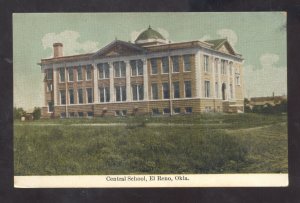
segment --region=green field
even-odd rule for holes
[[[27,122],[15,121],[14,126],[14,169],[15,175],[77,175],[81,174],[92,175],[117,174],[134,174],[203,173],[287,173],[287,115],[231,114],[201,114],[199,115],[181,115],[169,117],[118,117],[87,119],[69,119],[43,120]]]

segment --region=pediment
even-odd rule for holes
[[[218,49],[218,51],[229,54],[235,55],[236,54],[234,50],[230,44],[226,41],[225,43],[221,45]]]
[[[98,57],[102,58],[103,57],[113,57],[124,56],[135,55],[144,53],[144,49],[136,45],[131,43],[118,40],[115,40],[95,53],[94,56],[94,57],[98,58]]]

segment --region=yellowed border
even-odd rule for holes
[[[192,174],[184,175],[180,174],[176,175],[159,175],[95,175],[69,176],[71,175],[63,176],[14,176],[14,186],[17,188],[125,188],[156,187],[284,187],[288,186],[288,174],[212,174],[198,175]]]

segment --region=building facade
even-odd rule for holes
[[[154,115],[163,114],[185,114],[205,112],[244,112],[243,101],[244,97],[243,76],[243,59],[241,55],[237,54],[226,39],[222,39],[206,41],[192,41],[173,43],[169,42],[159,33],[150,27],[139,35],[134,43],[119,40],[115,40],[95,53],[91,53],[71,56],[63,56],[63,43],[53,43],[53,58],[40,60],[41,69],[44,76],[44,106],[42,110],[42,116],[46,118],[55,117],[87,117],[113,115],[120,116],[142,114],[150,114]]]

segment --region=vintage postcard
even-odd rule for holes
[[[84,187],[88,188],[139,187],[247,187],[288,186],[287,79],[287,65],[286,12],[212,12],[206,13],[13,13],[13,63],[14,85],[14,186],[21,188],[45,188]]]

